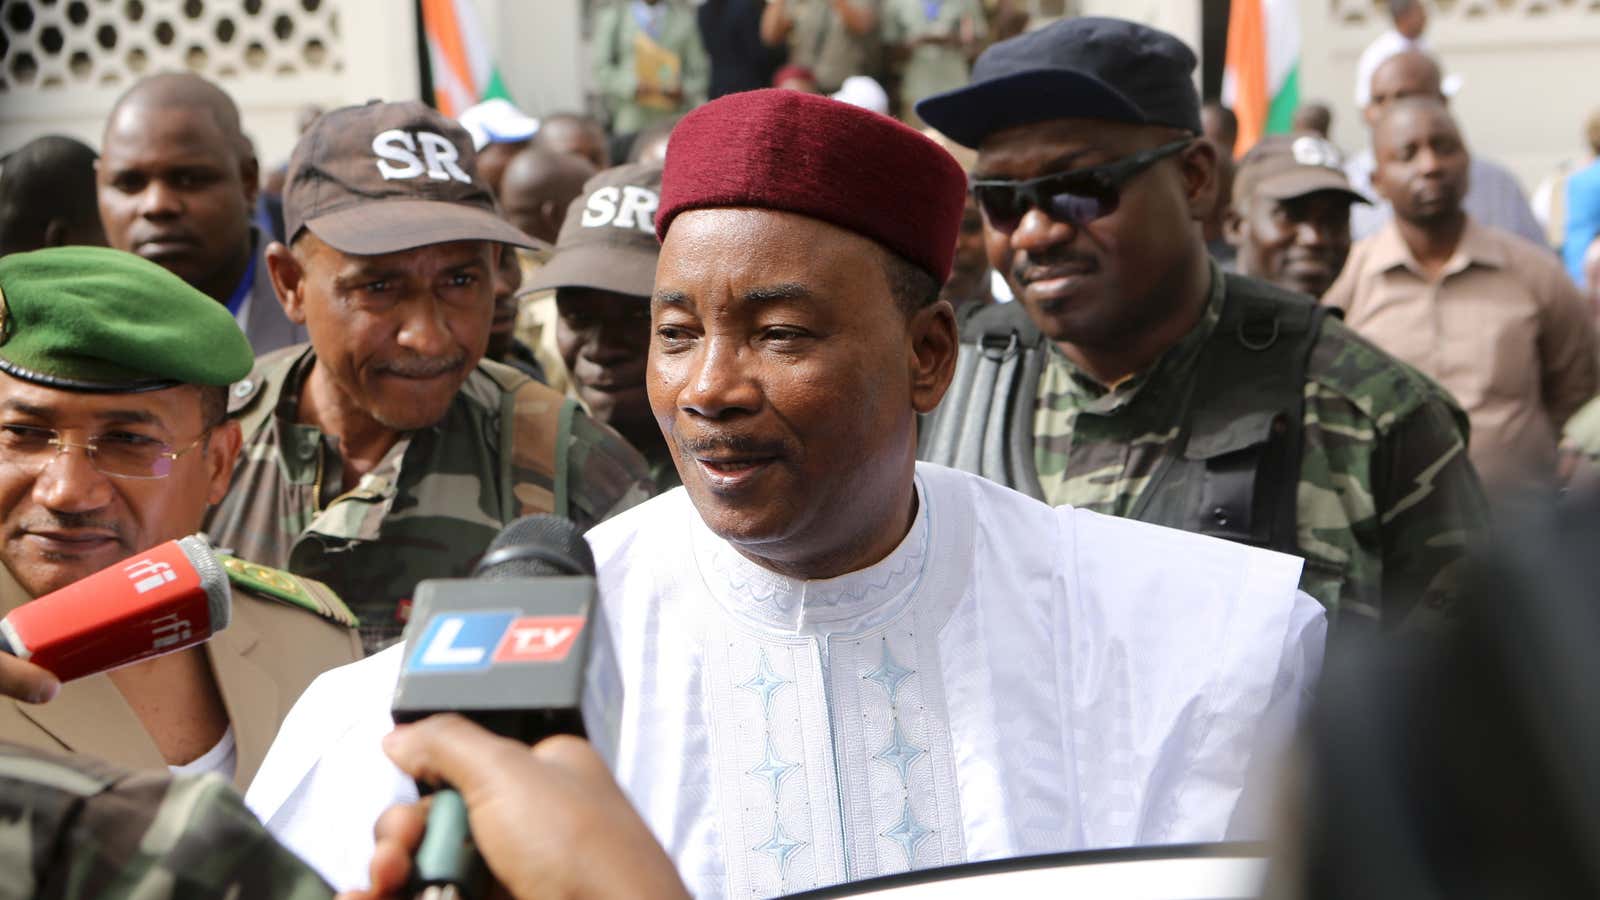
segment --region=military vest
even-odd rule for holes
[[[1193,376],[1181,390],[1171,392],[1167,418],[1179,427],[1178,435],[1129,512],[1134,519],[1297,554],[1296,506],[1303,440],[1304,388],[1310,354],[1330,308],[1255,280],[1227,275],[1223,308],[1217,326],[1201,350]],[[921,421],[918,458],[977,474],[1044,500],[1035,466],[1033,424],[1039,383],[1050,347],[1019,302],[986,309],[967,324],[951,389],[940,407]]]

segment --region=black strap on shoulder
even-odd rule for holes
[[[973,316],[963,328],[962,345],[953,382],[938,410],[922,419],[918,458],[975,473],[1043,500],[1033,458],[1033,409],[1045,357],[1045,337],[1018,302],[994,305]]]
[[[1297,552],[1297,501],[1303,443],[1304,389],[1310,355],[1328,310],[1307,297],[1283,291],[1256,280],[1227,275],[1225,304],[1218,325],[1203,351],[1182,413],[1177,465],[1190,478],[1200,478],[1199,491],[1161,492],[1159,478],[1153,479],[1141,501],[1160,496],[1186,496],[1193,505],[1189,510],[1134,508],[1134,517],[1286,552]]]

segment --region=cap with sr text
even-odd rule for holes
[[[57,389],[102,393],[129,393],[186,385],[225,386],[249,374],[254,358],[249,342],[225,306],[194,288],[159,265],[129,253],[108,248],[73,246],[10,254],[0,259],[0,370],[19,379]]]
[[[1197,56],[1184,42],[1167,32],[1121,19],[1085,16],[1064,20],[995,44],[982,53],[974,65],[968,85],[929,97],[916,104],[916,111],[927,123],[963,146],[975,148],[989,135],[1008,128],[1062,118],[1096,119],[1142,125],[1160,125],[1200,134],[1199,97],[1193,79]]]
[[[586,288],[642,297],[651,296],[659,248],[655,230],[655,218],[660,203],[661,164],[628,164],[603,171],[590,178],[570,205],[557,238],[553,255],[533,276],[524,291],[564,288]]]
[[[323,113],[299,140],[291,157],[284,192],[285,233],[292,243],[304,227],[338,251],[356,255],[377,255],[453,241],[482,240],[535,248],[542,245],[499,217],[489,187],[477,176],[472,138],[459,124],[417,101],[372,103],[342,108]]]

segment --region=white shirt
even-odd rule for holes
[[[796,581],[758,567],[708,530],[681,488],[642,505],[591,531],[602,598],[585,709],[587,724],[623,787],[697,896],[766,896],[915,868],[1070,849],[1262,836],[1251,774],[1285,738],[1320,663],[1325,624],[1320,606],[1297,590],[1299,559],[1136,522],[1046,505],[971,475],[918,463],[918,517],[899,547],[874,566],[827,581]],[[384,760],[378,744],[401,655],[393,649],[318,678],[292,711],[246,799],[271,830],[340,888],[364,884],[372,823],[387,804],[415,796],[410,784]]]
[[[223,735],[213,747],[196,759],[184,764],[166,766],[174,776],[195,776],[210,773],[216,773],[229,782],[233,780],[237,765],[237,745],[233,727],[230,723]]]

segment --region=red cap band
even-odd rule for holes
[[[669,141],[656,224],[657,238],[664,239],[675,216],[687,210],[730,207],[761,208],[792,212],[819,219],[872,239],[944,282],[949,275],[964,205],[966,177],[960,165],[945,150],[916,131],[888,117],[816,95],[793,91],[769,89],[727,95],[691,111],[674,129]]]

